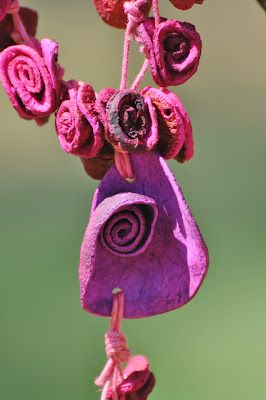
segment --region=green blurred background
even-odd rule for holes
[[[134,353],[146,353],[157,377],[157,386],[151,398],[155,400],[181,399],[186,400],[262,400],[266,398],[265,372],[266,368],[266,267],[266,184],[265,180],[266,118],[266,16],[255,0],[206,0],[204,6],[196,6],[189,12],[179,12],[166,0],[161,0],[162,15],[187,20],[195,24],[203,39],[204,49],[199,72],[186,84],[175,89],[186,106],[193,122],[197,154],[189,164],[170,163],[198,222],[210,250],[210,271],[202,288],[194,300],[181,310],[149,319],[124,322],[124,330]],[[1,240],[0,295],[0,398],[7,400],[74,400],[98,399],[100,395],[92,382],[105,363],[103,336],[109,321],[89,315],[80,308],[77,270],[80,244],[88,219],[90,204],[97,183],[86,176],[78,159],[61,152],[54,130],[53,119],[41,129],[32,122],[20,120],[1,89],[0,180],[1,189],[0,216]],[[74,78],[92,83],[96,91],[105,86],[118,86],[119,81],[123,32],[105,26],[97,16],[90,0],[49,1],[34,0],[22,3],[38,10],[40,17],[38,36],[54,38],[60,43],[60,62],[66,68],[66,79]],[[134,46],[131,62],[131,80],[136,73],[142,60]],[[145,84],[152,84],[148,75]]]

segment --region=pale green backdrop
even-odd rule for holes
[[[193,122],[197,154],[189,164],[170,163],[198,222],[210,250],[210,270],[205,283],[195,299],[181,310],[149,319],[125,322],[124,329],[134,352],[147,354],[157,378],[157,385],[151,400],[264,400],[266,396],[265,372],[266,368],[266,178],[266,128],[266,16],[255,0],[205,0],[205,6],[195,6],[192,11],[180,13],[166,0],[160,0],[164,16],[192,21],[202,35],[204,47],[199,73],[185,84],[175,89],[185,104]],[[8,400],[95,400],[100,397],[92,382],[105,362],[103,337],[108,321],[87,314],[80,308],[77,270],[80,244],[87,223],[91,198],[97,183],[86,176],[78,159],[61,152],[54,130],[53,117],[46,126],[39,128],[32,122],[20,120],[1,89],[0,124],[0,258],[0,399]],[[118,86],[119,80],[123,32],[109,28],[102,23],[89,0],[63,1],[25,0],[24,4],[37,8],[40,16],[38,36],[58,39],[60,47],[60,61],[66,70],[66,77],[87,81],[97,90],[105,86]],[[132,80],[142,60],[134,47],[131,68]],[[148,76],[146,83],[152,84]]]

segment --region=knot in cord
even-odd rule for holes
[[[125,335],[121,332],[120,331],[110,330],[105,335],[105,340],[106,352],[108,357],[113,359],[114,361],[119,363],[126,362],[128,361],[131,355],[131,353],[128,347],[127,342]]]
[[[146,0],[137,0],[132,2],[130,1],[125,2],[124,7],[125,14],[127,15],[129,24],[133,27],[137,26],[138,25],[145,19],[145,15],[144,14],[140,9],[140,7],[146,4]]]

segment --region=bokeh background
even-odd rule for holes
[[[193,79],[175,90],[186,106],[193,122],[197,154],[189,164],[170,163],[198,222],[210,250],[210,270],[203,287],[193,301],[181,310],[148,319],[125,322],[124,329],[134,353],[146,353],[157,377],[157,385],[151,400],[181,399],[186,400],[262,400],[266,398],[265,370],[266,366],[266,226],[266,162],[265,158],[266,142],[266,16],[255,0],[236,0],[232,1],[206,0],[204,6],[195,6],[191,11],[179,12],[166,0],[161,0],[162,15],[192,21],[202,35],[204,48],[200,69]],[[97,183],[86,176],[78,159],[61,152],[54,130],[53,117],[46,126],[39,128],[32,122],[20,120],[1,89],[0,98],[0,236],[0,398],[7,400],[74,400],[98,399],[100,395],[92,382],[105,363],[103,336],[109,321],[89,315],[80,308],[77,270],[80,244],[88,219],[91,199]],[[59,0],[49,1],[33,0],[22,3],[40,11],[39,37],[55,38],[60,43],[60,62],[66,68],[66,79],[74,78],[92,83],[96,91],[105,86],[119,86],[123,33],[102,24],[89,0]],[[132,81],[142,61],[135,46],[132,53],[130,74]],[[145,83],[151,84],[151,78],[147,76]]]

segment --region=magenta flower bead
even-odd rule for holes
[[[122,178],[114,166],[109,169],[95,193],[90,218],[81,249],[79,273],[80,277],[81,303],[84,309],[97,315],[110,316],[112,308],[112,289],[122,288],[125,299],[124,318],[141,318],[166,312],[181,307],[193,298],[200,287],[208,270],[208,252],[196,223],[186,202],[179,186],[163,158],[153,151],[142,154],[131,154],[132,166],[137,178],[134,183],[129,183]]]
[[[154,80],[160,87],[176,86],[186,82],[197,70],[200,58],[202,45],[200,37],[193,25],[189,23],[162,19],[157,30],[155,27],[155,23],[153,18],[149,18],[137,28],[137,40],[142,42],[149,61],[152,74]]]
[[[149,97],[156,109],[159,129],[159,140],[156,148],[161,155],[166,159],[176,158],[180,162],[188,161],[193,157],[194,151],[194,146],[192,126],[188,115],[180,99],[173,93],[165,89],[160,89],[149,87],[145,87],[140,93],[145,97]]]
[[[154,108],[150,99],[145,100],[139,93],[131,90],[118,91],[107,103],[106,112],[108,128],[106,139],[119,151],[140,152],[153,149],[158,141],[158,127],[156,113]]]
[[[55,111],[59,103],[61,83],[63,71],[57,62],[58,50],[58,46],[56,42],[48,39],[43,39],[40,43],[40,47],[38,51],[28,46],[24,45],[11,46],[4,50],[0,55],[0,78],[4,88],[10,99],[11,103],[21,117],[27,119],[35,119],[37,123],[45,122],[51,113]]]
[[[58,137],[61,146],[64,151],[71,154],[85,158],[91,158],[96,157],[104,144],[102,125],[94,108],[96,97],[93,89],[90,85],[82,83],[78,83],[74,81],[70,85],[68,92],[68,98],[62,102],[56,114],[56,119],[55,124]]]

